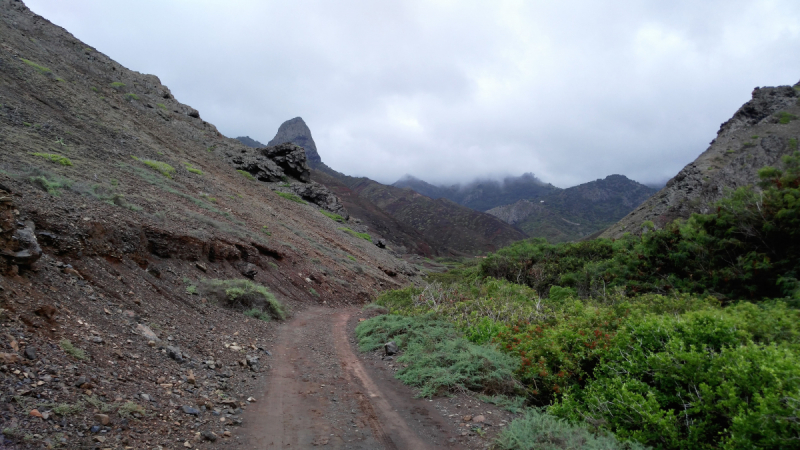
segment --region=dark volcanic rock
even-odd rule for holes
[[[321,184],[316,182],[308,183],[293,183],[291,189],[302,198],[323,208],[328,211],[342,216],[345,220],[349,218],[349,214],[340,201],[338,197],[331,192],[328,188]]]
[[[267,147],[261,150],[264,155],[276,163],[283,170],[286,175],[297,179],[303,182],[308,182],[310,179],[310,170],[306,162],[306,154],[299,146],[289,143],[285,143],[271,147]]]
[[[270,182],[285,181],[288,176],[307,183],[310,179],[310,170],[306,162],[306,155],[301,147],[291,144],[282,144],[277,146],[258,149],[242,149],[240,154],[227,154],[229,162],[235,169],[247,171],[260,181]]]
[[[5,271],[7,264],[14,265],[29,266],[38,260],[43,253],[34,232],[34,224],[30,221],[20,222],[16,216],[16,206],[9,191],[0,189],[0,256],[4,257],[0,261],[0,272]]]
[[[317,151],[317,149],[311,134],[310,130],[301,117],[296,117],[285,122],[280,126],[275,137],[267,145],[274,146],[285,143],[292,143],[304,148],[308,163],[311,167],[315,167],[321,162],[321,158]]]

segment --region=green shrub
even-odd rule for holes
[[[344,218],[340,215],[332,213],[329,212],[324,210],[320,210],[321,213],[327,217],[337,222],[344,222]]]
[[[496,448],[504,450],[555,450],[559,449],[570,450],[624,450],[644,450],[644,446],[636,442],[621,442],[613,436],[591,433],[586,426],[574,425],[562,419],[550,415],[536,408],[528,410],[523,417],[513,420],[498,436],[495,442]]]
[[[132,93],[126,93],[125,96],[126,100],[130,101],[134,100],[138,101],[139,99],[139,98],[136,94]]]
[[[256,181],[255,177],[251,174],[248,172],[244,170],[237,170],[238,174],[239,173],[246,178],[251,181]]]
[[[67,188],[72,185],[72,181],[67,179],[52,175],[43,175],[29,177],[29,181],[33,184],[43,189],[51,195],[56,196],[60,195],[60,189]]]
[[[253,309],[245,310],[243,314],[250,317],[267,322],[270,321],[270,314],[260,309],[252,308]]]
[[[33,68],[42,74],[50,74],[52,71],[48,68],[35,63],[29,60],[22,58],[21,57],[21,61]]]
[[[183,164],[185,165],[187,171],[188,171],[195,174],[202,175],[204,175],[203,174],[202,170],[192,167],[193,166],[189,163],[184,162]]]
[[[120,82],[113,82],[109,85],[113,88],[117,90],[119,90],[125,87],[126,86],[124,83]]]
[[[72,166],[73,164],[70,159],[64,156],[56,154],[50,153],[31,153],[31,155],[40,157],[45,158],[53,162],[60,164],[64,166]]]
[[[794,152],[798,150],[798,142],[797,138],[790,138],[788,144],[789,142],[789,149]]]
[[[366,233],[363,233],[357,232],[349,228],[345,227],[340,227],[338,229],[347,233],[357,238],[359,238],[372,242],[372,239],[370,235]]]
[[[167,110],[166,104],[165,106],[163,103],[156,103],[156,106],[163,110]]]
[[[787,112],[783,111],[783,112],[776,113],[776,117],[777,117],[780,124],[787,124],[791,122],[792,120],[796,120],[797,116]]]
[[[303,200],[298,196],[296,194],[283,192],[276,192],[277,195],[284,198],[300,204],[307,204],[307,202]]]
[[[72,344],[70,340],[62,339],[59,344],[62,349],[68,354],[80,360],[85,360],[86,358],[85,352],[81,349],[76,347]]]
[[[284,307],[267,288],[246,279],[229,280],[205,279],[199,283],[200,293],[226,307],[245,311],[255,309],[268,312],[275,319],[283,321],[286,317],[286,312]]]
[[[61,416],[65,416],[77,414],[83,412],[85,409],[85,402],[80,401],[73,404],[63,403],[53,407],[52,412],[56,414]]]
[[[407,317],[392,315],[382,315],[363,322],[355,329],[361,351],[375,350],[390,340],[394,340],[404,353],[396,360],[403,366],[395,376],[404,383],[421,388],[418,395],[427,397],[450,391],[476,390],[489,393],[514,393],[518,386],[513,379],[512,373],[516,365],[514,360],[490,346],[479,346],[468,341],[451,325],[446,322],[437,320],[431,316]]]
[[[146,416],[146,410],[140,405],[132,401],[126,401],[117,411],[117,413],[120,417],[129,419],[135,417],[135,415],[142,416]]]
[[[168,164],[160,161],[151,160],[147,159],[141,159],[134,156],[130,156],[135,160],[140,162],[157,171],[167,178],[172,178],[172,174],[175,172],[175,168]]]

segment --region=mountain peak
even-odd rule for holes
[[[301,117],[296,117],[282,123],[273,139],[269,141],[268,146],[273,146],[289,142],[303,147],[306,153],[306,157],[308,162],[311,167],[315,167],[322,162],[309,128]]]

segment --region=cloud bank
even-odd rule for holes
[[[390,183],[408,173],[433,183],[465,182],[475,177],[517,175],[528,172],[563,188],[617,173],[647,183],[664,182],[705,150],[719,127],[747,99],[755,86],[793,84],[800,79],[800,3],[793,0],[758,1],[726,0],[657,2],[565,1],[490,1],[412,0],[399,2],[302,0],[289,2],[251,1],[140,0],[135,2],[26,0],[28,7],[131,69],[158,75],[179,100],[192,106],[229,137],[248,135],[262,142],[270,141],[282,121],[301,115],[312,130],[322,160],[338,171]]]

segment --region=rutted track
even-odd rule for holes
[[[448,446],[450,434],[443,429],[441,421],[414,421],[409,412],[427,408],[427,414],[435,418],[439,413],[424,401],[388,392],[392,388],[373,378],[355,354],[348,322],[359,311],[355,309],[335,309],[315,307],[300,312],[289,322],[280,326],[272,357],[268,359],[271,367],[264,390],[264,394],[247,412],[248,448],[266,449],[315,447],[365,449],[430,449]]]

